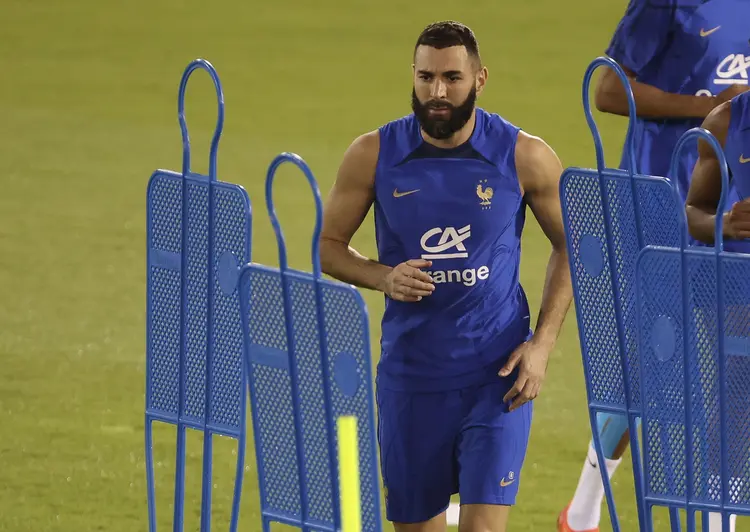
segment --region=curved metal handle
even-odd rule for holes
[[[619,65],[613,59],[603,56],[595,59],[589,66],[585,74],[583,84],[583,100],[584,112],[595,143],[597,165],[597,169],[601,172],[604,167],[604,158],[601,137],[593,117],[590,104],[590,86],[593,75],[597,68],[604,66],[609,67],[615,71],[623,84],[628,99],[629,117],[629,123],[626,135],[624,148],[628,154],[629,166],[628,172],[631,176],[637,172],[635,155],[633,143],[633,127],[636,117],[636,108],[631,86],[628,77]]]
[[[288,269],[285,240],[278,220],[273,201],[273,183],[276,171],[285,162],[293,164],[302,170],[312,191],[316,207],[316,215],[312,241],[312,258],[313,273],[316,279],[321,278],[321,270],[319,256],[319,240],[322,227],[322,220],[323,204],[317,183],[308,165],[299,155],[288,152],[283,152],[275,157],[268,169],[266,181],[266,203],[270,218],[276,235],[279,252],[279,265],[282,272]]]
[[[191,62],[184,71],[180,84],[178,96],[178,115],[182,135],[183,147],[183,176],[190,174],[190,143],[185,116],[185,94],[188,80],[193,72],[198,69],[206,70],[210,75],[215,87],[218,101],[218,115],[216,127],[211,143],[209,167],[209,180],[215,182],[216,180],[217,157],[218,143],[223,129],[224,117],[224,99],[222,87],[217,72],[211,63],[203,59],[199,58]]]
[[[705,129],[700,127],[694,127],[683,134],[678,141],[672,153],[669,175],[676,176],[680,157],[683,150],[688,141],[694,138],[698,139],[701,138],[710,144],[717,156],[719,163],[722,183],[721,184],[721,192],[719,202],[717,206],[717,213],[715,225],[714,246],[716,253],[723,251],[723,215],[728,195],[729,181],[729,175],[727,163],[723,148],[715,136]],[[680,220],[683,225],[682,237],[683,241],[683,247],[686,247],[687,231],[687,225],[686,216],[683,210],[683,215]]]

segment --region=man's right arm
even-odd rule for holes
[[[672,66],[664,58],[671,43],[670,37],[677,29],[676,13],[679,7],[679,0],[664,0],[657,2],[650,0],[630,0],[628,6],[615,31],[605,54],[618,63],[629,79],[636,106],[636,114],[643,119],[666,119],[704,118],[719,104],[730,99],[742,90],[737,86],[730,87],[716,96],[700,96],[666,92],[654,86],[638,81],[644,72],[667,69]],[[616,73],[611,68],[604,68],[596,86],[595,95],[595,106],[600,111],[624,116],[628,116],[628,102],[624,87]]]
[[[373,131],[357,138],[346,151],[339,169],[336,180],[328,196],[324,210],[320,244],[321,265],[323,272],[342,281],[359,287],[381,291],[393,299],[408,302],[415,302],[432,293],[434,286],[429,275],[420,269],[431,266],[431,262],[420,259],[410,260],[393,267],[368,259],[350,246],[351,239],[362,223],[375,198],[374,182],[379,150],[379,131]]]
[[[366,258],[349,245],[352,237],[359,228],[374,200],[374,179],[379,150],[379,133],[375,131],[359,136],[349,147],[345,153],[333,186],[328,196],[324,210],[320,246],[321,265],[323,272],[335,278],[359,287],[384,291],[384,280],[391,268],[378,262]]]
[[[716,96],[698,96],[683,94],[670,93],[648,84],[637,81],[632,71],[620,65],[628,77],[635,102],[637,116],[646,119],[657,119],[672,118],[676,119],[699,118],[704,118],[717,106],[748,88],[737,85],[731,86]],[[628,116],[628,103],[624,86],[615,72],[609,68],[604,68],[603,72],[598,81],[595,92],[595,105],[599,111],[625,116]]]

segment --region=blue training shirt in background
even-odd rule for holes
[[[747,84],[750,71],[750,0],[710,0],[703,2],[692,0],[631,0],[626,12],[619,24],[606,53],[620,64],[634,72],[638,81],[654,86],[666,92],[690,95],[717,95],[732,84]],[[690,177],[697,158],[697,144],[692,144],[683,151],[678,176],[668,175],[673,150],[681,135],[691,128],[700,126],[703,119],[667,120],[650,120],[639,118],[634,126],[637,171],[643,174],[665,176],[677,181],[684,201],[688,190]],[[627,158],[623,155],[620,168],[627,168]]]
[[[731,103],[731,117],[724,149],[733,181],[741,199],[750,199],[750,92],[746,92],[734,98]]]

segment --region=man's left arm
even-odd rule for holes
[[[505,401],[514,399],[510,409],[512,410],[537,397],[543,383],[550,353],[553,349],[572,300],[572,289],[559,193],[559,180],[562,173],[562,166],[556,154],[542,139],[520,132],[517,143],[515,156],[518,179],[526,201],[552,246],[552,251],[547,266],[541,305],[535,330],[531,339],[516,349],[500,372],[500,376],[507,376],[517,365],[519,369],[518,379],[506,396]]]

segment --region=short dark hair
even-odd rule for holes
[[[481,61],[478,44],[475,36],[472,30],[464,24],[454,21],[441,21],[428,25],[421,33],[418,38],[413,52],[416,53],[417,48],[422,45],[440,49],[456,46],[464,46],[470,56],[477,60],[481,66]]]

